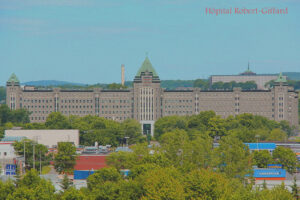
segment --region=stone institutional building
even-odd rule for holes
[[[291,88],[287,86],[285,78],[281,75],[277,78],[274,88],[267,90],[255,90],[245,91],[235,87],[234,90],[212,90],[202,91],[198,88],[194,88],[185,90],[167,90],[160,87],[160,80],[158,76],[147,56],[134,79],[133,88],[117,90],[105,90],[98,88],[91,90],[67,90],[58,88],[43,90],[27,86],[21,87],[18,78],[13,74],[7,82],[7,105],[12,109],[25,108],[31,112],[30,119],[33,122],[44,122],[51,112],[60,112],[66,116],[73,115],[83,116],[88,115],[94,115],[118,121],[122,121],[129,118],[133,118],[139,121],[142,125],[144,133],[149,133],[153,134],[154,122],[161,117],[173,115],[190,115],[197,114],[202,111],[214,110],[218,115],[224,117],[233,116],[244,113],[250,113],[263,116],[276,121],[287,120],[291,125],[298,126],[298,94]]]
[[[265,74],[257,74],[251,71],[249,67],[249,62],[248,64],[248,68],[245,72],[241,73],[238,75],[214,75],[210,76],[210,83],[211,87],[214,83],[221,82],[226,83],[234,81],[238,83],[238,82],[242,82],[244,83],[248,81],[252,81],[256,83],[257,85],[257,89],[263,90],[264,89],[268,89],[266,86],[267,83],[273,80],[276,80],[278,76],[279,75]],[[282,76],[286,79],[288,77],[284,76]]]

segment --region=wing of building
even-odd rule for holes
[[[223,117],[245,113],[250,113],[263,116],[276,121],[287,120],[291,125],[298,126],[298,93],[286,84],[285,77],[280,74],[277,79],[274,87],[267,90],[249,90],[245,91],[238,88],[231,90],[212,90],[202,91],[198,88],[191,88],[184,90],[166,90],[161,88],[159,76],[153,67],[148,57],[146,57],[134,79],[133,88],[129,89],[113,90],[105,90],[97,88],[90,90],[66,90],[57,88],[53,89],[42,90],[27,86],[21,87],[18,78],[13,74],[7,82],[7,105],[12,109],[25,108],[31,112],[30,119],[33,122],[44,122],[47,116],[52,112],[60,112],[66,116],[73,115],[83,116],[88,115],[94,115],[118,121],[122,121],[126,119],[133,118],[139,121],[142,125],[144,133],[149,133],[153,134],[154,126],[154,122],[161,117],[172,115],[190,115],[197,114],[202,111],[212,110]]]
[[[277,79],[278,75],[274,74],[257,74],[251,71],[248,62],[248,67],[246,71],[237,75],[214,75],[210,76],[210,86],[211,86],[215,83],[221,82],[226,83],[233,82],[240,83],[251,82],[255,82],[257,86],[257,89],[263,90],[268,89],[268,86],[267,85],[269,82]],[[285,76],[283,76],[284,79],[288,78]]]

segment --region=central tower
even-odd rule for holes
[[[142,125],[143,133],[146,134],[150,134],[150,132],[153,137],[154,129],[154,123],[157,119],[161,117],[161,93],[160,80],[148,57],[146,57],[144,61],[136,75],[134,79],[133,87],[134,93],[134,118],[139,121]]]

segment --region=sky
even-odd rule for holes
[[[121,76],[121,64],[125,64],[125,77],[127,81],[132,81],[147,54],[154,67],[162,80],[179,79],[184,80],[202,78],[206,78],[214,74],[237,74],[245,71],[249,61],[251,70],[258,73],[300,72],[300,0],[125,0],[0,0],[0,85],[4,85],[13,71],[17,75],[21,82],[40,80],[57,80],[91,84],[102,83],[120,82]],[[288,14],[234,14],[235,8],[260,9],[273,8],[288,9]],[[215,9],[232,9],[233,13],[220,15],[205,13],[208,8]]]

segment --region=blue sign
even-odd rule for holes
[[[16,175],[16,165],[12,164],[8,164],[7,163],[6,168],[5,172],[6,170],[5,174],[8,175]]]
[[[285,178],[286,176],[286,170],[282,169],[254,169],[254,175],[252,175],[256,178]]]

